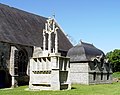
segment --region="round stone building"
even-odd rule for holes
[[[110,64],[109,64],[107,59],[105,59],[105,55],[104,52],[94,46],[93,44],[85,43],[81,41],[81,43],[73,47],[68,51],[67,56],[71,57],[70,58],[70,78],[72,83],[85,84],[94,84],[107,83],[111,83],[112,81],[112,72]]]

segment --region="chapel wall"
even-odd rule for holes
[[[75,84],[73,83],[84,84],[88,84],[88,63],[70,63],[70,78],[72,83]]]

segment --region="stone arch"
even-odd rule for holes
[[[26,49],[27,48],[21,47],[17,47],[17,50],[15,52],[15,67],[16,71],[15,69],[15,75],[18,75],[17,79],[18,85],[24,85],[28,84],[29,80],[29,76],[27,74],[28,65],[29,59],[28,53]],[[17,66],[17,70],[16,68]]]

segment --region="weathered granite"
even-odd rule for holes
[[[80,42],[82,43],[72,48],[68,51],[68,55],[70,58],[70,66],[71,64],[70,71],[70,75],[71,83],[85,84],[90,85],[88,84],[93,84],[108,83],[112,83],[112,69],[110,63],[105,59],[105,55],[102,51],[98,49],[94,46],[91,44],[86,43],[82,42]]]
[[[69,69],[70,71],[70,65],[69,61],[70,59],[66,57],[61,56],[60,52],[59,54],[58,51],[58,47],[57,30],[57,26],[56,28],[54,19],[50,19],[52,18],[48,19],[46,24],[44,25],[46,26],[44,30],[43,31],[43,52],[41,54],[43,55],[38,54],[36,54],[41,56],[33,57],[30,60],[30,74],[29,89],[32,90],[58,90],[67,89],[71,89],[71,85],[69,76],[70,74]],[[53,41],[51,39],[51,33],[54,33],[55,37],[55,40]],[[53,46],[55,50],[51,51],[52,49],[52,43],[54,43],[55,46]],[[46,34],[48,34],[48,40],[46,40]],[[40,48],[39,51],[40,53]],[[49,47],[46,47],[47,46]],[[47,49],[49,50],[46,50]]]

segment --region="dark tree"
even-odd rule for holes
[[[112,66],[113,70],[113,72],[120,72],[120,49],[116,49],[113,51],[111,51],[106,54],[106,56],[109,60]]]

